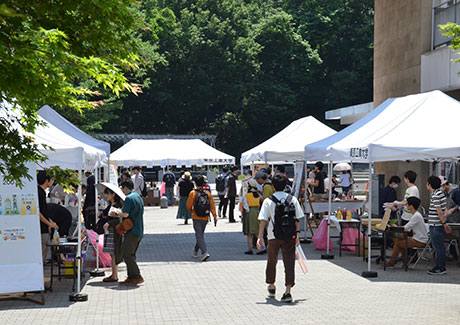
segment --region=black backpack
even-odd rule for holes
[[[195,198],[194,209],[195,212],[198,217],[206,217],[210,215],[210,200],[208,195],[206,191],[204,190],[196,190],[196,194]]]
[[[296,221],[296,210],[294,205],[292,201],[293,197],[291,194],[287,196],[286,200],[281,201],[277,199],[274,195],[268,197],[276,204],[274,220],[272,220],[273,226],[273,232],[276,239],[281,240],[290,240],[295,239],[297,234]]]
[[[217,192],[221,192],[225,191],[225,180],[226,176],[224,175],[219,175],[216,179],[216,190]]]
[[[168,172],[165,176],[166,181],[165,182],[166,186],[170,187],[174,185],[174,178],[173,174],[169,173]]]

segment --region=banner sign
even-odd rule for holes
[[[0,284],[0,294],[5,293],[39,291],[44,290],[44,281],[39,216],[37,183],[36,180],[36,168],[34,163],[27,164],[32,180],[23,179],[23,188],[16,187],[14,183],[4,180],[3,174],[0,174]]]

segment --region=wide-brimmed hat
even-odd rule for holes
[[[191,173],[187,171],[188,172],[186,172],[182,175],[182,179],[184,179],[188,178],[190,181],[191,177]]]
[[[109,188],[112,191],[117,195],[119,196],[122,201],[124,201],[126,197],[126,196],[121,189],[117,186],[111,183],[102,182],[104,183],[99,183],[96,185],[99,192],[102,193],[104,192],[105,188]]]

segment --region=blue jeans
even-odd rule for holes
[[[436,254],[436,267],[442,270],[446,270],[446,260],[445,237],[445,231],[443,226],[431,226],[429,227],[430,231],[431,242]]]
[[[174,201],[174,186],[170,187],[165,187],[165,193],[168,198],[168,201],[169,205],[172,205]]]

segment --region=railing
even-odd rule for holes
[[[460,18],[460,0],[449,0],[433,7],[433,49],[434,49],[447,44],[451,41],[451,38],[442,35],[439,29],[439,25],[443,25],[450,22],[457,23],[458,25]]]

